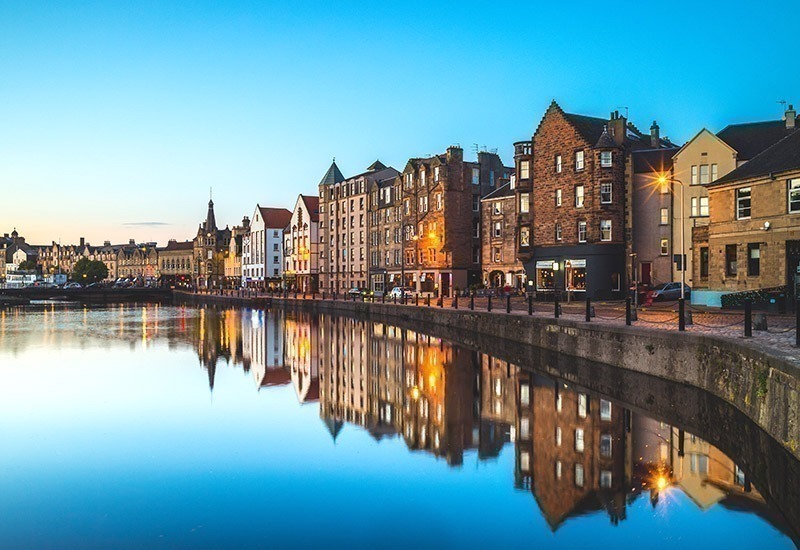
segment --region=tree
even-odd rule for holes
[[[34,271],[37,269],[37,265],[35,261],[29,260],[25,260],[19,264],[18,269],[22,271]]]
[[[73,269],[72,279],[82,284],[88,284],[104,280],[108,275],[108,267],[101,261],[90,260],[87,258],[82,258],[76,262]]]

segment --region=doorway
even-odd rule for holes
[[[652,262],[641,262],[640,267],[640,284],[645,285],[652,285]]]

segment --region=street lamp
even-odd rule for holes
[[[680,205],[681,237],[681,259],[680,263],[681,271],[681,294],[680,298],[682,301],[685,297],[685,274],[686,270],[685,239],[685,215],[684,192],[685,185],[681,180],[662,174],[657,178],[657,182],[662,186],[668,183],[676,183],[680,185],[681,192],[680,195]]]

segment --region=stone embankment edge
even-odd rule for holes
[[[505,339],[519,344],[538,347],[700,388],[735,406],[800,459],[800,364],[742,344],[732,339],[688,332],[664,331],[642,327],[586,322],[572,320],[425,307],[401,306],[390,304],[335,301],[280,299],[249,299],[176,293],[177,298],[196,303],[238,304],[259,307],[265,305],[315,313],[337,313],[380,322],[402,321],[423,331],[426,325],[442,325],[455,331]]]

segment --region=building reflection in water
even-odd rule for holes
[[[638,498],[648,498],[654,507],[678,490],[704,511],[718,505],[759,514],[785,532],[785,525],[735,462],[713,445],[679,428],[630,410],[616,401],[571,383],[410,330],[384,324],[326,315],[314,316],[298,313],[202,309],[194,319],[197,351],[201,363],[207,370],[212,390],[217,361],[222,358],[252,372],[257,388],[293,384],[299,403],[319,402],[320,417],[335,441],[345,424],[362,427],[376,440],[400,435],[410,451],[431,453],[455,468],[464,462],[465,453],[474,450],[477,460],[492,460],[502,452],[514,452],[514,483],[517,489],[531,492],[551,529],[556,530],[571,518],[592,513],[605,513],[613,525],[626,520],[626,509]]]

